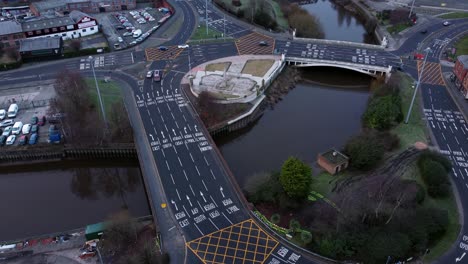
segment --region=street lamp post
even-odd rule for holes
[[[207,10],[208,4],[208,0],[205,0],[205,13],[206,29],[206,34],[208,37],[208,15]]]
[[[411,18],[411,16],[414,5],[415,0],[413,0],[412,3],[410,10],[409,17],[407,18]]]
[[[429,53],[431,50],[429,47],[425,49],[426,53],[423,63],[422,67],[421,72],[418,77],[418,79],[415,89],[414,87],[414,91],[410,106],[409,107],[407,115],[405,119],[405,124],[408,124],[409,119],[413,106],[417,92],[418,89],[420,85],[421,79],[423,75],[426,61]]]
[[[106,131],[108,127],[107,120],[106,116],[102,99],[96,76],[94,66],[93,57],[89,55],[88,60],[92,69],[95,82],[98,98],[100,106],[102,113],[103,118],[105,125]]]

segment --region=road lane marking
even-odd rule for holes
[[[183,204],[182,206],[187,216],[189,216],[189,214],[187,210]]]
[[[462,170],[459,168],[460,176],[461,174],[463,181],[464,179],[464,178]]]
[[[195,167],[199,176],[201,176],[200,172],[199,171],[197,166],[195,164]]]
[[[230,224],[233,225],[233,222],[223,213],[225,212],[220,213],[225,217]]]
[[[188,178],[186,173],[184,169],[183,172],[187,181],[188,181]]]
[[[217,230],[219,230],[218,226],[210,219],[212,218],[208,218],[209,221],[214,225]]]
[[[195,193],[190,183],[189,186],[189,187],[194,196],[195,196]]]
[[[457,177],[458,178],[457,174],[454,168],[452,166],[452,170],[456,178]]]
[[[447,144],[446,144],[450,152],[452,152],[452,151],[449,145]]]
[[[179,200],[181,200],[180,194],[179,193],[177,189],[176,188],[176,192]]]
[[[169,164],[168,164],[167,160],[165,160],[168,170],[170,170]]]
[[[217,208],[218,206],[217,204],[211,195],[210,196],[210,197],[213,202],[216,206]]]
[[[204,234],[196,224],[195,222],[194,224],[200,233],[204,236]]]
[[[172,180],[173,184],[175,184],[175,182],[172,174],[171,172],[170,176]]]
[[[206,211],[204,209],[198,200],[197,201],[197,202],[203,213],[204,212]]]
[[[165,159],[165,153],[162,147],[161,149],[162,153]]]
[[[208,191],[208,189],[204,181],[203,180],[202,178],[202,184],[203,184],[206,191]]]
[[[204,159],[207,165],[208,167],[209,165],[209,164],[205,156],[204,155]]]
[[[173,226],[167,230],[170,231],[174,229],[175,227],[176,226]]]
[[[173,148],[176,154],[178,154],[178,153],[175,146],[173,146]]]
[[[216,178],[211,168],[210,171],[214,180],[216,180]]]
[[[178,124],[176,120],[175,122],[176,126],[179,130],[180,129]]]
[[[445,141],[446,139],[446,138],[443,132],[441,132],[441,133],[443,137]]]
[[[456,136],[454,136],[455,139],[458,145],[460,145],[460,144]]]
[[[193,163],[194,161],[194,159],[191,153],[189,153],[190,156],[192,160]]]
[[[183,167],[182,163],[179,157],[177,157],[179,162],[181,166],[182,167]]]

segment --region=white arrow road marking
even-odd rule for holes
[[[178,210],[178,208],[174,200],[171,200],[171,203],[175,206],[176,210],[177,212]]]
[[[219,189],[223,197],[224,199],[225,197],[225,196],[223,192],[223,189],[220,185],[220,189]]]
[[[201,195],[205,203],[206,203],[206,197],[205,199],[204,195],[202,191],[200,191],[200,195]]]
[[[453,167],[452,169],[455,176],[456,177],[458,177],[456,171],[455,173],[455,169]]]
[[[455,262],[459,262],[463,259],[466,254],[466,252],[462,252],[464,253],[459,257],[458,256],[455,260]]]
[[[186,195],[186,198],[189,203],[192,208],[193,206],[188,195]]]

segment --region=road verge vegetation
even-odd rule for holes
[[[453,19],[464,18],[468,18],[468,12],[453,12],[451,13],[443,14],[439,16],[440,18],[445,19]]]
[[[296,244],[326,257],[341,260],[352,260],[367,263],[384,263],[390,255],[393,262],[420,257],[429,249],[425,259],[434,259],[450,247],[456,238],[459,229],[457,209],[447,179],[448,169],[444,156],[419,150],[413,146],[417,141],[427,143],[427,129],[422,118],[419,104],[415,105],[409,124],[402,124],[403,116],[409,105],[413,91],[411,79],[396,72],[385,85],[380,79],[372,84],[372,93],[367,110],[363,116],[363,129],[361,134],[351,139],[342,151],[350,157],[350,169],[334,176],[324,172],[315,175],[304,172],[308,165],[295,158],[287,159],[280,172],[262,173],[250,178],[245,187],[247,197],[262,215],[271,222],[274,218],[277,226],[287,229],[287,234],[279,232]],[[415,102],[420,103],[419,94]]]

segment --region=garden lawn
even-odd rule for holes
[[[244,66],[242,70],[242,73],[246,74],[250,74],[254,76],[261,77],[263,77],[268,71],[274,63],[275,61],[271,59],[268,59],[264,60],[248,60]]]
[[[100,90],[100,92],[106,113],[107,118],[112,115],[111,108],[112,104],[113,104],[123,99],[122,98],[120,88],[116,82],[112,81],[107,82],[107,83],[102,80],[98,79],[98,83]],[[99,109],[99,113],[101,113],[98,98],[96,87],[95,83],[94,78],[87,78],[86,81],[90,89],[90,94],[92,102],[96,105],[97,109]]]
[[[468,54],[468,36],[466,36],[457,41],[457,42],[455,46],[456,50],[456,56],[463,55],[464,55]]]
[[[426,197],[422,206],[428,208],[430,207],[447,210],[448,212],[449,223],[447,231],[441,239],[434,245],[430,247],[430,252],[425,258],[425,262],[429,263],[436,259],[446,252],[453,244],[456,240],[458,236],[460,229],[460,225],[458,221],[459,216],[458,213],[458,209],[455,202],[454,196],[452,194],[450,197],[443,199],[434,199],[427,194],[427,190],[426,186],[423,181],[415,162],[405,172],[402,177],[407,179],[416,180],[420,184],[426,189]]]
[[[206,71],[223,71],[229,69],[229,68],[231,64],[230,62],[222,62],[218,63],[213,63],[206,65],[205,70]]]
[[[403,23],[401,24],[394,25],[387,27],[388,32],[392,34],[396,34],[412,26],[407,23]]]
[[[427,143],[427,127],[425,122],[422,118],[421,99],[419,92],[416,97],[415,101],[410,118],[408,124],[406,124],[403,122],[391,130],[391,132],[398,135],[400,139],[400,148],[396,151],[400,152],[406,149],[413,144],[418,141],[422,142]],[[406,75],[400,74],[402,77],[402,87],[405,88],[400,91],[402,102],[402,109],[404,117],[406,118],[407,112],[413,95],[414,89],[411,87],[413,83],[413,79]]]
[[[445,19],[451,19],[464,18],[468,18],[468,12],[451,12],[453,13],[444,14],[438,17]]]

